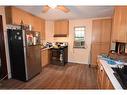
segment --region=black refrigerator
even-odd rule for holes
[[[7,30],[8,37],[9,53],[10,58],[11,74],[13,79],[19,79],[17,80],[27,81],[35,76],[40,73],[42,68],[41,67],[41,62],[40,55],[41,57],[40,48],[40,33],[38,32],[31,31],[27,31],[23,30],[21,26],[9,26]]]

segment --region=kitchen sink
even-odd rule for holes
[[[124,64],[123,63],[122,61],[113,59],[107,56],[100,56],[99,58],[107,62],[108,65],[109,63],[110,67],[117,67]]]
[[[116,65],[117,63],[116,64],[115,60],[108,58],[106,58],[102,57],[101,59],[106,61],[109,65]]]

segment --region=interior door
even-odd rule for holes
[[[0,62],[1,60],[0,73],[0,78],[2,78],[7,75],[7,70],[6,57],[5,50],[4,39],[3,28],[2,17],[0,14],[0,60],[1,58]]]

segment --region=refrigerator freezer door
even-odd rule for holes
[[[1,53],[0,56],[0,78],[1,80],[2,73],[2,69],[1,58]]]
[[[22,31],[23,30],[16,29],[12,30],[14,29],[9,29],[7,30],[8,36],[9,50],[10,59],[11,71],[12,78],[22,80],[24,80],[22,81],[26,80],[26,72],[25,68],[24,53],[23,39],[22,34],[23,36]]]

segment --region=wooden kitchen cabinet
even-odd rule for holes
[[[122,42],[126,43],[127,41],[127,27],[126,29],[127,25],[127,6],[119,6],[115,7],[113,19],[112,28],[112,42]]]
[[[101,32],[102,28],[101,30],[102,26],[102,20],[94,20],[92,23],[92,43],[102,42],[101,41]]]
[[[45,40],[45,34],[46,36],[45,31],[45,20],[43,18],[41,21],[41,34],[42,40]]]
[[[44,49],[46,50],[41,50],[41,63],[42,67],[46,66],[46,65],[50,64],[50,54],[51,56],[50,52],[51,54],[50,49]]]
[[[33,30],[36,31],[41,31],[41,19],[35,16],[33,18],[33,27],[34,25]]]
[[[104,54],[108,54],[110,48],[110,44],[108,43],[93,43],[91,47],[91,53],[92,51],[91,58],[92,66],[97,66],[97,59],[98,55],[103,53]]]
[[[58,21],[54,21],[54,37],[67,37],[69,33],[69,21],[67,20],[56,20]]]
[[[15,24],[20,25],[21,23],[22,20],[24,24],[32,24],[32,21],[31,14],[28,13],[20,9],[13,7],[5,7],[6,19],[6,23],[9,24]]]
[[[111,38],[112,24],[112,20],[110,19],[103,19],[102,22],[102,27],[101,25],[102,28],[101,33],[100,42],[105,43],[110,43],[111,42]]]
[[[97,66],[97,56],[102,53],[108,53],[110,49],[110,45],[111,33],[112,20],[110,19],[96,19],[98,20],[93,20],[92,29],[92,38],[91,53],[91,65],[93,66]]]
[[[104,42],[109,43],[110,43],[110,40],[111,36],[110,38],[111,34],[111,28],[112,24],[111,26],[112,20],[110,19],[96,19],[98,20],[93,20],[92,25],[92,43],[106,43]]]
[[[97,55],[101,54],[100,53],[100,43],[94,43],[96,44],[93,43],[91,47],[91,53],[92,51],[91,58],[92,66],[96,66],[97,64]]]
[[[112,84],[105,71],[103,67],[99,61],[98,63],[97,74],[97,78],[98,88],[101,89],[114,89],[113,85]]]
[[[45,38],[45,20],[36,16],[33,15],[27,12],[15,7],[5,7],[6,21],[7,24],[12,24],[21,25],[21,21],[23,21],[23,24],[26,25],[31,25],[32,26],[32,30],[35,31],[40,32],[41,38],[43,41]]]
[[[33,30],[35,31],[39,31],[41,36],[41,39],[44,40],[45,38],[45,20],[42,19],[38,17],[34,16],[33,17],[33,27],[34,25]]]

